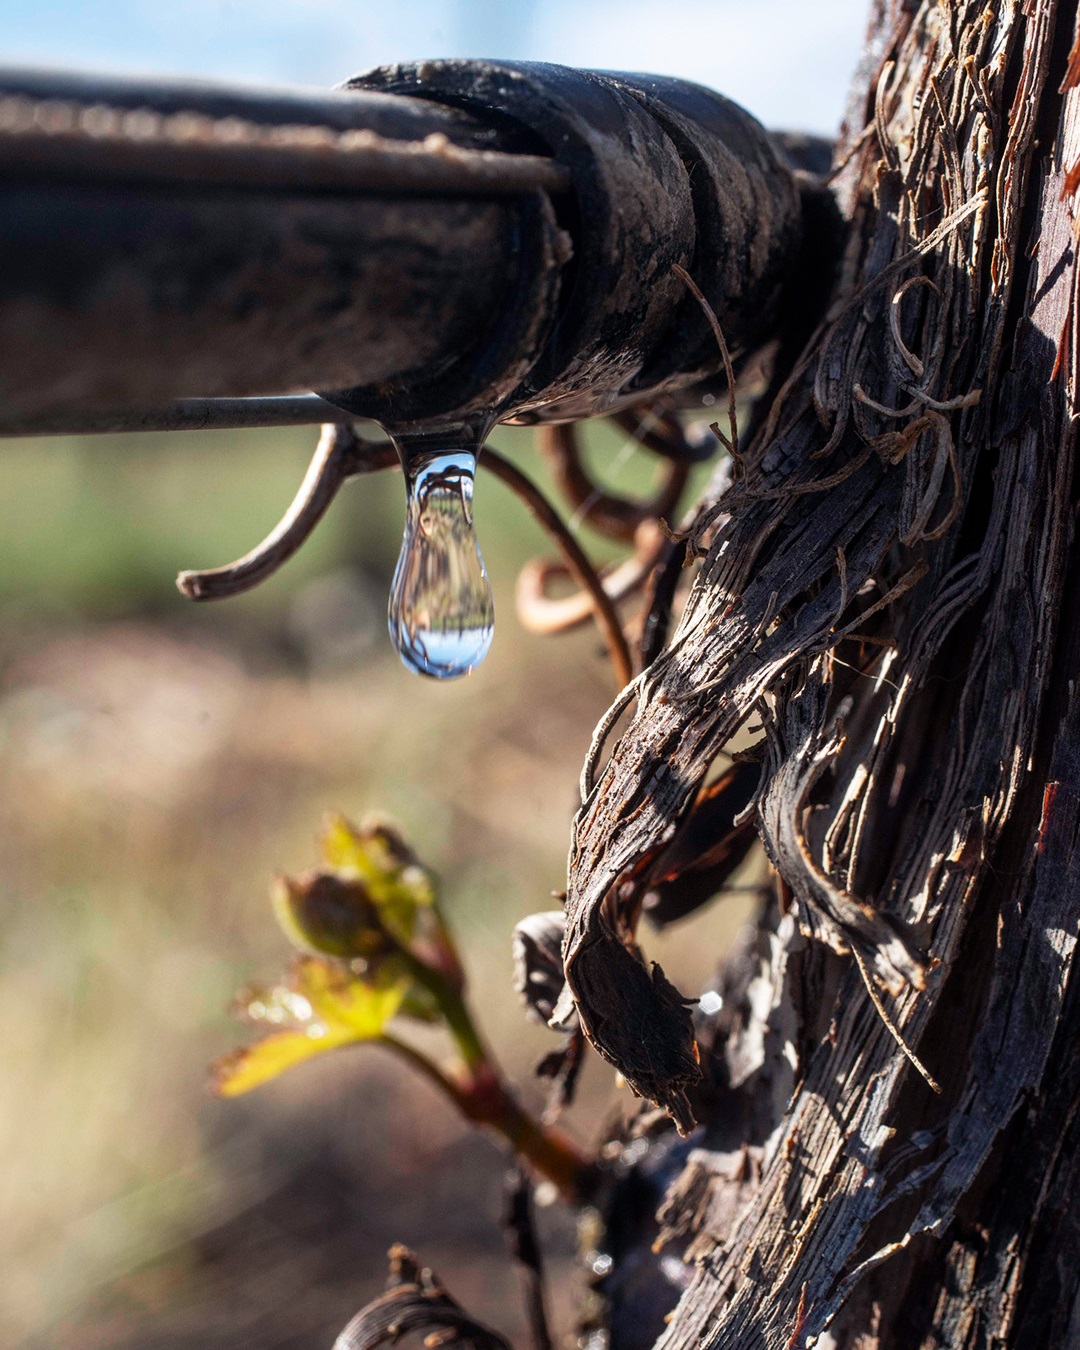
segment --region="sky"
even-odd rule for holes
[[[770,127],[832,134],[838,126],[848,85],[861,45],[870,0],[635,0],[0,0],[0,63],[328,86],[377,64],[422,57],[481,56],[553,61],[569,65],[676,75],[711,85],[744,105]]]

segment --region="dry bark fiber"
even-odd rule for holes
[[[591,754],[572,840],[564,963],[584,1031],[635,1087],[688,1126],[699,1066],[686,1004],[635,944],[644,863],[673,834],[726,742],[750,720],[763,726],[764,762],[753,809],[766,848],[794,903],[762,921],[754,997],[716,1054],[721,1076],[742,1104],[743,1137],[696,1157],[665,1213],[672,1242],[698,1259],[697,1271],[661,1342],[666,1350],[793,1350],[832,1335],[841,1347],[1062,1347],[1080,1344],[1080,1219],[1072,1202],[1080,1127],[1080,984],[1073,966],[1080,906],[1080,657],[1073,434],[1078,382],[1076,237],[1080,215],[1080,45],[1073,47],[1077,6],[1046,0],[879,4],[833,180],[849,236],[831,306],[742,455],[732,487],[699,513],[695,538],[709,547],[674,638],[618,705],[634,711],[602,761],[603,735]],[[874,999],[942,1090],[935,1092],[900,1050]]]

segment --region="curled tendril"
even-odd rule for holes
[[[584,464],[577,426],[572,423],[538,428],[538,442],[552,469],[556,484],[575,510],[576,515],[600,533],[621,541],[633,541],[638,528],[642,523],[671,515],[684,489],[689,475],[690,465],[687,459],[667,458],[663,480],[654,497],[641,501],[633,501],[613,494],[597,485],[589,476]],[[633,435],[640,444],[649,445],[649,441],[635,431]]]
[[[573,574],[562,560],[536,558],[526,563],[519,573],[516,590],[516,604],[519,620],[527,631],[540,635],[549,636],[569,631],[588,621],[594,611],[592,597],[582,590],[558,598],[550,594],[551,583],[564,580]],[[666,538],[654,520],[645,520],[637,528],[634,538],[634,553],[600,578],[602,587],[613,604],[618,603],[640,590],[648,579],[660,556]]]
[[[539,444],[550,464],[558,486],[574,508],[576,516],[607,536],[634,544],[633,555],[613,568],[570,595],[555,597],[550,594],[552,583],[578,574],[566,558],[561,539],[556,538],[565,559],[532,559],[519,573],[516,595],[518,617],[526,630],[543,635],[563,633],[600,614],[598,588],[607,600],[606,611],[646,586],[669,547],[666,520],[676,510],[693,464],[712,454],[714,445],[693,440],[670,408],[662,404],[627,410],[611,418],[633,441],[667,461],[663,478],[654,495],[641,501],[617,496],[593,482],[585,468],[577,426],[565,425],[539,428]],[[619,667],[622,684],[627,681]]]
[[[214,569],[182,571],[177,578],[177,588],[188,598],[199,601],[228,598],[251,589],[270,577],[305,543],[323,517],[343,483],[351,476],[398,465],[398,456],[391,442],[365,442],[348,424],[328,423],[323,426],[315,453],[294,500],[281,520],[259,545],[236,561]]]

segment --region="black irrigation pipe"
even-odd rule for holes
[[[359,416],[399,428],[496,419],[567,419],[632,405],[714,376],[719,364],[712,335],[677,272],[686,267],[709,299],[736,356],[773,331],[802,237],[801,188],[767,136],[748,114],[712,92],[674,80],[492,62],[429,62],[377,71],[331,93],[0,70],[0,436],[298,424]]]

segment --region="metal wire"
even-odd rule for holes
[[[0,437],[71,436],[137,432],[222,430],[351,422],[355,419],[318,396],[308,395],[233,398],[191,398],[175,400],[156,407],[96,411],[57,409],[29,416],[0,417]]]

